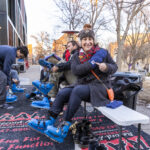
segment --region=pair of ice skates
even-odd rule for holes
[[[12,83],[11,88],[8,90],[6,98],[6,103],[12,103],[16,101],[17,101],[17,97],[18,98],[15,94],[14,96],[14,93],[23,93],[25,89],[23,88],[21,88],[14,83]]]

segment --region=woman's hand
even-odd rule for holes
[[[10,90],[9,89],[9,85],[6,86],[6,91]]]
[[[108,68],[107,67],[106,63],[97,63],[96,61],[96,63],[98,66],[100,71],[105,72],[106,72]]]

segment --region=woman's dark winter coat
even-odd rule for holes
[[[95,106],[103,106],[110,102],[108,98],[108,96],[105,88],[104,87],[96,78],[92,73],[91,70],[92,70],[96,73],[105,85],[109,88],[111,87],[110,79],[110,75],[116,72],[118,67],[117,67],[116,63],[115,63],[110,55],[107,50],[105,50],[107,54],[105,58],[103,60],[104,64],[105,62],[107,66],[107,70],[105,73],[100,71],[97,65],[94,69],[93,69],[92,64],[88,61],[87,61],[82,64],[81,63],[79,57],[79,53],[78,51],[73,55],[71,63],[71,69],[73,73],[77,76],[77,81],[76,85],[82,84],[86,84],[89,85],[90,91],[90,100],[92,105]]]

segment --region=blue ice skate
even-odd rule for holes
[[[35,93],[37,95],[41,95],[41,92],[37,90],[32,93]]]
[[[28,94],[25,95],[28,100],[30,98],[30,94],[26,93]]]
[[[46,83],[42,83],[38,80],[33,81],[32,83],[39,91],[45,95],[47,95],[50,90],[51,90],[54,85],[55,84]]]
[[[11,87],[12,92],[15,93],[23,93],[24,91],[24,89],[22,88],[17,87],[15,83],[13,83]]]
[[[28,126],[35,130],[36,131],[41,133],[44,134],[44,132],[47,128],[48,125],[53,125],[55,123],[55,119],[52,117],[50,117],[50,119],[45,121],[36,119],[33,119],[29,121]]]
[[[15,95],[11,95],[13,94],[8,93],[6,99],[6,103],[12,103],[16,101],[17,101],[17,96]]]
[[[47,126],[47,130],[44,131],[46,132],[44,132],[46,136],[54,141],[59,142],[57,143],[62,143],[63,142],[65,137],[66,137],[69,130],[70,125],[71,127],[71,122],[67,121],[63,121],[58,127],[59,128],[57,128],[52,125]]]
[[[44,97],[42,101],[33,101],[31,104],[32,107],[41,108],[46,109],[50,109],[50,103],[51,101],[46,97]]]
[[[53,64],[49,62],[44,59],[39,59],[39,64],[44,67],[46,67],[50,69],[54,66]]]
[[[40,91],[37,90],[33,91],[33,92],[29,94],[29,93],[26,94],[26,98],[29,99],[37,96],[37,95],[41,96],[42,94]]]

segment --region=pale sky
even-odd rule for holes
[[[53,0],[24,0],[27,14],[27,18],[28,34],[28,44],[33,44],[34,46],[34,40],[29,36],[34,35],[35,35],[41,32],[39,31],[44,31],[48,32],[53,39],[57,39],[63,34],[61,33],[63,30],[67,30],[67,29],[66,25],[62,24],[59,18],[57,17],[62,15],[60,11],[55,4]],[[101,40],[103,44],[108,43],[108,39],[112,39],[112,35],[110,33],[106,32],[103,31],[102,39]],[[60,26],[60,28],[57,28],[57,26]]]
[[[45,31],[51,34],[49,35],[52,35],[55,31],[55,35],[61,36],[61,29],[59,30],[58,28],[56,31],[56,26],[60,25],[62,23],[58,20],[60,19],[56,16],[59,14],[59,9],[58,9],[53,1],[54,0],[25,0],[25,4],[27,16],[28,35],[28,43],[32,43],[33,41],[31,37],[29,36],[36,34],[41,32],[39,31]]]

